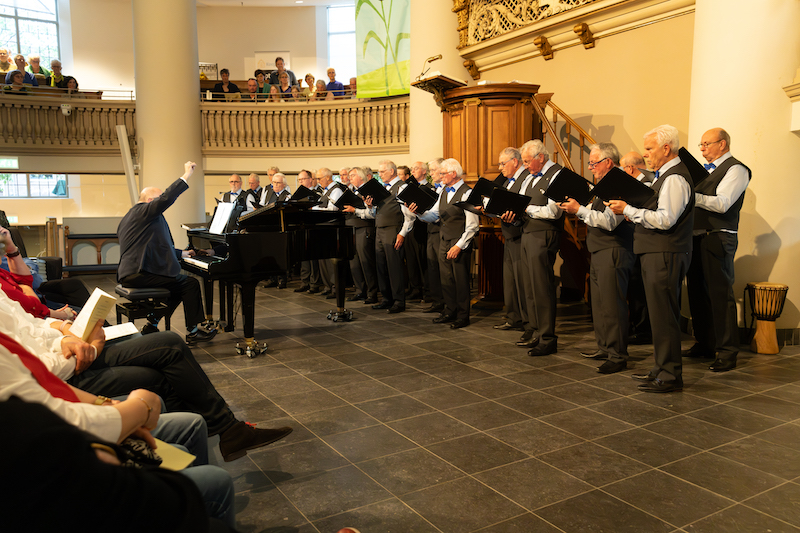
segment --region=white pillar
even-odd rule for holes
[[[800,3],[781,0],[697,0],[693,49],[688,147],[693,154],[702,161],[698,146],[702,133],[714,127],[722,127],[731,134],[731,153],[752,169],[753,175],[741,213],[734,293],[740,298],[747,282],[770,281],[789,285],[788,299],[782,315],[777,324],[777,328],[797,328],[800,321],[800,271],[797,267],[800,262],[800,225],[796,214],[800,193],[800,182],[797,178],[800,138],[791,131],[791,103],[782,88],[791,84],[800,64],[800,33],[797,28],[800,17]],[[749,302],[746,316],[749,321]]]
[[[144,186],[156,186],[163,189],[183,174],[183,164],[190,159],[199,164],[189,182],[190,187],[165,214],[178,247],[184,247],[187,241],[186,232],[180,229],[180,223],[204,221],[204,185],[201,148],[202,144],[200,114],[196,0],[132,0],[133,11],[135,67],[137,144],[140,167],[139,173]]]

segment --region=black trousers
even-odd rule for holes
[[[168,302],[170,315],[172,314],[179,304],[183,301],[186,328],[190,330],[205,320],[200,285],[197,279],[182,274],[173,278],[149,273],[140,273],[125,277],[121,282],[123,286],[133,288],[167,288],[171,294]]]
[[[694,237],[692,258],[687,274],[687,289],[694,333],[696,341],[711,351],[718,352],[717,357],[724,360],[735,360],[739,350],[738,321],[735,296],[733,292],[734,274],[734,258],[738,244],[738,234],[725,232],[715,232]]]
[[[400,229],[398,225],[397,227],[382,227],[376,228],[376,262],[379,288],[384,301],[397,304],[405,307],[404,262],[405,258],[405,246],[401,246],[398,251],[393,247]]]
[[[526,274],[525,279],[525,295],[528,323],[525,331],[533,331],[533,338],[539,338],[539,345],[545,348],[557,348],[557,337],[555,333],[556,309],[556,284],[554,270],[554,265],[560,242],[560,232],[555,230],[546,230],[523,233],[521,254],[523,270]]]
[[[439,258],[439,265],[441,277],[441,285],[445,308],[443,314],[454,317],[459,320],[468,320],[470,311],[470,270],[472,254],[472,248],[468,247],[464,250],[454,259],[447,259],[447,252],[459,241],[459,238],[449,240],[441,239]]]
[[[425,293],[426,289],[424,282],[427,266],[426,249],[427,251],[427,224],[420,221],[416,221],[413,229],[408,235],[404,243],[404,248],[406,248],[406,261],[409,285],[413,292]]]
[[[310,260],[306,261],[301,261],[301,274],[300,272],[301,284],[304,286],[308,286],[313,289],[319,288],[321,284],[319,265],[318,260]]]
[[[224,400],[217,392],[181,337],[173,332],[159,332],[116,343],[106,345],[98,357],[87,370],[69,379],[68,383],[87,392],[111,397],[125,395],[138,388],[143,388],[159,394],[165,402],[169,411],[189,411],[202,415],[208,425],[209,435],[221,433],[235,423],[236,419]]]
[[[435,306],[440,306],[444,304],[441,282],[441,278],[439,264],[439,252],[441,245],[440,233],[437,231],[428,234],[427,245],[427,268],[426,277],[427,283],[426,288],[428,293],[427,295]]]
[[[376,262],[375,231],[375,227],[355,227],[355,241],[356,253],[350,263],[351,272],[358,293],[364,294],[370,299],[377,300],[378,285],[377,278]]]
[[[592,317],[598,349],[606,353],[612,362],[619,363],[628,359],[628,330],[629,326],[627,296],[630,273],[636,258],[632,250],[617,246],[594,251],[591,256],[590,277]]]
[[[522,246],[521,236],[514,239],[506,239],[504,246],[503,269],[503,286],[505,311],[509,323],[515,326],[523,326],[528,322],[524,294],[524,275],[521,254]]]

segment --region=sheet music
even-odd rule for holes
[[[219,203],[217,207],[214,217],[209,228],[209,232],[215,234],[222,234],[229,220],[235,204],[231,203]]]

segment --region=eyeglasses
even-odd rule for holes
[[[241,183],[241,181],[233,180],[232,180],[228,182],[231,184],[237,183]]]
[[[698,144],[698,147],[702,149],[706,149],[711,145],[721,142],[722,142],[722,139],[712,142],[703,142]]]
[[[598,165],[609,158],[606,157],[596,162],[590,162],[589,161],[588,166],[590,169],[594,168]]]
[[[498,168],[502,168],[512,160],[507,160],[505,161],[500,161],[498,164]]]

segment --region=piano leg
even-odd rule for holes
[[[204,276],[203,280],[203,284],[205,300],[205,305],[206,323],[213,323],[213,279]]]
[[[246,354],[249,358],[253,358],[266,352],[268,348],[266,343],[259,344],[254,338],[255,291],[258,280],[241,282],[241,307],[243,327],[245,343],[237,343],[236,347],[237,351],[240,355]],[[230,286],[228,291],[232,293],[234,287]]]
[[[234,323],[232,315],[233,313],[232,296],[233,292],[227,281],[219,280],[220,302],[220,320],[226,321],[224,331],[229,332],[234,331]]]
[[[333,261],[336,271],[336,280],[335,285],[337,308],[335,311],[330,311],[327,317],[335,322],[342,321],[346,322],[352,320],[352,311],[348,311],[345,307],[345,285],[347,281],[347,272],[346,268],[347,264],[346,260],[334,258]]]

